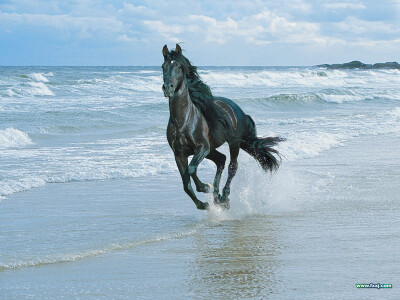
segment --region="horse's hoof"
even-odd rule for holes
[[[219,195],[214,195],[214,203],[215,205],[227,210],[230,208],[230,199],[226,196],[224,197],[218,194]]]
[[[198,192],[209,193],[211,193],[212,192],[214,188],[212,184],[208,183],[204,183],[200,189],[197,189]]]
[[[229,204],[230,198],[229,200],[228,196],[223,196],[219,198],[219,202],[222,203],[224,203],[228,202]]]
[[[214,204],[218,205],[217,204],[221,201],[221,195],[217,194],[214,194]]]
[[[214,187],[213,185],[209,183],[205,183],[205,193],[209,193],[213,192],[214,188]]]
[[[196,206],[197,206],[197,209],[202,210],[209,210],[209,204],[206,202],[202,202],[200,200]]]
[[[218,202],[217,205],[223,209],[225,210],[229,210],[230,206],[230,202],[228,201],[226,202]]]

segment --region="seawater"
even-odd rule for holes
[[[374,280],[399,282],[399,276],[391,273],[391,266],[398,266],[399,238],[397,233],[399,212],[400,120],[400,70],[330,70],[314,67],[199,67],[199,74],[216,95],[230,98],[255,120],[259,136],[280,136],[288,139],[277,147],[282,155],[282,165],[276,174],[265,175],[248,155],[241,151],[238,174],[232,185],[231,209],[228,213],[215,208],[209,213],[198,212],[183,191],[172,153],[164,136],[169,117],[168,100],[163,97],[161,67],[0,67],[0,276],[4,284],[0,296],[57,297],[65,294],[71,296],[127,297],[136,291],[143,297],[162,294],[163,288],[175,288],[182,297],[208,298],[203,292],[213,288],[217,297],[293,297],[297,294],[314,298],[336,293],[331,287],[338,283],[350,285],[340,296],[354,298],[354,283],[369,283]],[[28,283],[41,272],[51,272],[53,280],[68,264],[98,272],[96,261],[115,272],[116,283],[93,288],[98,278],[92,277],[77,290],[71,282],[68,287],[57,284],[46,293]],[[365,257],[386,253],[388,257],[375,272],[364,269],[358,264],[355,249]],[[125,272],[121,259],[127,259],[149,277],[145,280],[137,273],[119,273],[109,260],[117,260],[118,270]],[[149,273],[143,261],[153,264],[153,259],[161,261],[161,269],[171,276],[170,281],[162,274]],[[215,166],[204,160],[199,171],[203,178],[212,182]],[[346,281],[334,281],[350,263],[361,275],[344,271]],[[367,238],[369,232],[377,229],[387,233],[375,236],[375,243]],[[173,273],[167,260],[182,259]],[[19,285],[12,279],[16,271],[26,281]],[[176,287],[174,276],[186,281],[186,287]],[[312,285],[322,279],[328,290]],[[370,260],[359,257],[364,266],[374,265]],[[314,262],[305,259],[316,254],[321,255]],[[295,278],[310,280],[302,285]],[[285,282],[297,287],[284,289]],[[205,200],[210,200],[208,195],[199,195]],[[302,294],[302,286],[310,291]],[[344,261],[337,254],[343,251]],[[226,145],[221,150],[228,153]]]

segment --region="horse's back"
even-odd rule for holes
[[[246,125],[247,116],[246,115],[243,111],[235,102],[230,99],[222,97],[214,97],[214,102],[218,108],[224,112],[227,117],[228,124],[229,124],[231,128],[235,131],[239,130],[240,132],[242,129],[242,127]]]
[[[218,122],[218,125],[210,130],[216,148],[226,141],[230,144],[238,144],[247,133],[247,116],[239,106],[235,102],[230,99],[222,97],[215,97],[213,102],[215,109],[219,111],[218,115],[223,116],[223,122]]]
[[[238,118],[240,117],[244,117],[245,115],[245,114],[241,108],[232,100],[228,98],[222,97],[214,97],[214,101],[226,103],[228,105],[233,109]]]

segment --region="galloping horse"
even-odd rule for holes
[[[163,48],[164,63],[162,65],[164,83],[162,87],[165,97],[169,98],[170,117],[167,129],[167,136],[168,142],[174,153],[177,166],[181,175],[185,192],[191,197],[197,208],[203,210],[209,208],[209,203],[201,201],[197,198],[191,185],[190,177],[193,178],[197,191],[206,193],[213,192],[214,198],[214,203],[225,208],[229,208],[230,185],[238,167],[237,159],[240,149],[244,150],[257,160],[265,171],[272,171],[278,168],[280,163],[274,155],[279,156],[278,150],[271,148],[284,139],[277,137],[257,138],[254,120],[244,113],[239,106],[229,99],[220,97],[214,97],[209,88],[199,77],[197,70],[182,53],[181,47],[177,44],[175,50],[169,51],[166,44]],[[217,169],[213,185],[201,182],[196,173],[198,166],[205,157],[216,164]],[[229,144],[230,156],[227,181],[221,196],[219,192],[219,186],[222,173],[225,166],[226,156],[216,149],[226,142]],[[193,155],[192,161],[188,164],[189,155]]]

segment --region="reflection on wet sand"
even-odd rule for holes
[[[197,298],[211,298],[209,296],[225,298],[244,298],[265,296],[275,292],[278,284],[275,278],[275,273],[280,264],[277,258],[280,247],[277,241],[278,230],[275,223],[264,216],[253,216],[242,220],[225,221],[218,224],[212,223],[196,237],[194,244],[196,255],[195,261],[190,267],[190,289]]]

